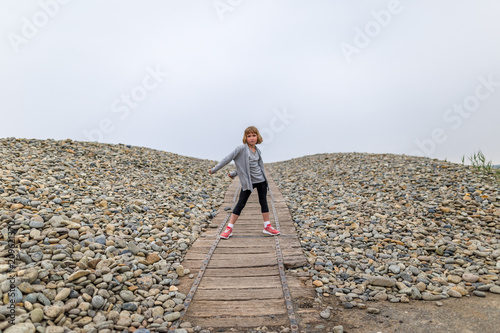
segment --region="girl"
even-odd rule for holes
[[[252,126],[245,129],[243,139],[243,145],[237,146],[235,150],[218,163],[215,167],[209,169],[209,173],[213,174],[234,159],[236,169],[237,170],[227,175],[232,178],[239,174],[240,175],[241,189],[238,202],[233,211],[227,227],[220,237],[226,239],[232,236],[233,227],[254,188],[257,188],[264,224],[263,234],[276,235],[280,233],[271,226],[269,219],[269,211],[266,198],[268,185],[264,170],[264,164],[262,160],[260,151],[255,145],[262,143],[263,139],[256,127]]]

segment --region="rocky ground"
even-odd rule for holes
[[[445,299],[473,296],[478,298],[493,297],[500,293],[500,184],[492,177],[475,172],[471,167],[437,160],[402,155],[346,153],[342,154],[319,154],[270,164],[274,177],[289,207],[309,262],[309,266],[298,268],[298,272],[309,272],[318,293],[325,296],[335,295],[345,309],[357,308],[374,313],[378,312],[371,301],[388,301],[394,303],[408,303],[417,300],[435,301],[440,306]],[[497,303],[494,314],[500,315],[500,309]]]
[[[185,296],[176,291],[179,277],[194,274],[181,266],[182,258],[192,242],[207,228],[220,205],[231,179],[223,171],[210,176],[207,171],[218,162],[187,157],[146,148],[73,141],[9,139],[0,139],[0,227],[2,234],[0,245],[0,332],[105,332],[131,332],[142,333],[167,331],[168,325],[179,317]],[[344,324],[347,332],[364,332],[362,322],[381,322],[421,300],[445,303],[458,297],[480,301],[492,300],[500,291],[500,191],[498,182],[465,166],[436,160],[406,156],[350,153],[346,154],[317,154],[268,165],[291,210],[309,265],[294,269],[300,276],[308,275],[319,296],[332,301],[321,313],[327,323]],[[15,303],[15,326],[10,325],[9,296]],[[405,331],[396,326],[402,319],[396,316],[390,332]],[[18,255],[13,266],[9,265],[14,247]]]
[[[0,246],[0,331],[7,332],[63,332],[69,328],[75,332],[111,332],[111,328],[118,332],[147,327],[135,332],[166,331],[168,324],[179,317],[185,296],[176,291],[179,277],[189,273],[179,264],[189,246],[209,224],[223,200],[226,189],[231,180],[222,172],[211,176],[206,171],[218,162],[193,158],[146,148],[71,141],[8,139],[0,139],[0,227],[2,234]],[[15,326],[10,325],[9,293],[15,304]],[[11,273],[9,263],[14,246],[18,255]]]

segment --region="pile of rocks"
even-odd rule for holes
[[[408,302],[413,299],[433,300],[470,295],[485,297],[487,292],[500,293],[500,187],[494,177],[475,172],[471,167],[427,158],[387,154],[341,153],[337,154],[318,154],[270,164],[274,177],[290,209],[309,265],[298,270],[309,272],[318,293],[338,296],[346,307],[364,307],[367,300],[388,300],[392,302]]]
[[[187,249],[210,223],[223,199],[231,179],[223,173],[209,175],[207,170],[215,165],[216,161],[202,160],[147,148],[73,141],[35,140],[9,138],[0,140],[0,227],[2,234],[0,245],[0,330],[7,332],[89,332],[134,331],[139,332],[166,331],[169,324],[180,316],[185,296],[177,291],[178,278],[190,273],[180,263]],[[9,299],[15,301],[15,316],[11,316]],[[10,262],[13,249],[17,256],[15,263]],[[15,319],[16,325],[11,326],[10,319]]]

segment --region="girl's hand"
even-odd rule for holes
[[[233,176],[232,177],[230,173],[228,173],[228,175],[231,179],[235,178]]]
[[[212,174],[212,172],[210,168],[208,172],[210,173],[208,174]]]

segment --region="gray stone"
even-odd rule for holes
[[[104,305],[105,301],[103,297],[99,295],[95,295],[97,296],[92,297],[91,303],[94,308],[98,309],[102,307]]]
[[[329,309],[327,307],[326,309],[320,312],[320,316],[325,319],[328,319],[330,317],[331,313]]]
[[[426,301],[434,301],[439,300],[443,298],[443,295],[437,294],[433,294],[425,292],[423,293],[422,294],[422,299]]]
[[[45,331],[45,333],[63,333],[65,332],[65,328],[61,326],[48,326]]]
[[[35,326],[31,323],[21,323],[10,327],[5,330],[4,333],[35,333]]]
[[[333,333],[343,333],[344,331],[343,326],[341,325],[337,326],[334,326],[333,329]]]
[[[128,249],[135,255],[141,251],[141,249],[133,242],[129,242],[127,245]]]
[[[133,293],[131,291],[127,290],[122,290],[120,293],[120,297],[126,302],[130,302],[134,301],[135,297]]]
[[[391,287],[395,286],[396,284],[396,280],[392,278],[381,276],[376,276],[372,277],[369,277],[369,283],[374,286]]]
[[[23,297],[23,293],[18,288],[14,288],[13,291],[13,295],[12,293],[8,293],[10,302],[12,302],[12,298],[13,296],[14,303],[18,303],[22,301]]]
[[[180,318],[180,312],[171,312],[173,313],[168,313],[168,314],[164,316],[164,320],[168,322],[172,322]]]
[[[40,308],[35,308],[34,310],[30,312],[31,321],[34,323],[38,323],[42,321],[43,320],[43,316],[44,314],[42,309]]]
[[[58,317],[64,310],[62,307],[58,306],[46,306],[44,309],[44,314],[49,317],[54,318]]]
[[[43,228],[44,226],[44,222],[35,221],[31,221],[29,224],[30,227],[33,228]]]
[[[460,298],[462,297],[462,293],[461,295],[458,291],[451,289],[447,292],[449,296],[456,298]]]
[[[395,274],[399,274],[401,269],[398,265],[390,265],[389,268],[390,271]]]
[[[123,310],[132,311],[136,311],[138,307],[137,304],[133,303],[124,303],[123,306]]]

